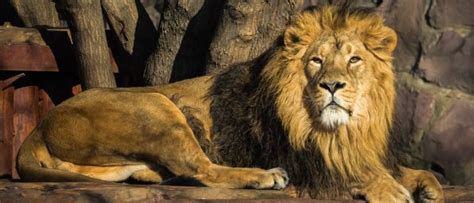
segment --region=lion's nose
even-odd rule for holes
[[[345,87],[346,83],[337,81],[332,81],[330,82],[322,82],[318,85],[322,88],[327,90],[331,93],[334,94],[336,91]]]

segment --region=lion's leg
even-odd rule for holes
[[[149,170],[148,166],[144,165],[145,164],[129,165],[103,166],[81,165],[75,164],[70,162],[62,161],[58,159],[55,159],[56,164],[55,169],[76,173],[93,178],[105,181],[123,181],[127,179],[131,176],[136,174],[138,172]]]
[[[399,181],[404,186],[413,194],[415,199],[421,202],[444,202],[444,197],[442,187],[433,174],[427,171],[410,169],[410,168],[401,167],[402,176]]]
[[[285,171],[281,169],[274,169],[266,170],[255,168],[235,168],[218,165],[211,162],[200,146],[185,118],[182,112],[168,98],[163,98],[157,106],[159,107],[148,110],[146,125],[141,127],[146,130],[141,139],[146,140],[138,145],[132,145],[131,153],[139,155],[141,161],[145,160],[149,164],[158,164],[166,168],[172,173],[177,176],[193,178],[210,187],[237,188],[243,188],[247,187],[263,189],[270,188],[280,189],[286,186],[288,179]]]
[[[161,138],[150,141],[147,145],[154,146],[153,148],[143,147],[143,151],[140,153],[146,156],[148,160],[156,160],[174,174],[178,176],[189,177],[197,180],[205,185],[212,187],[231,188],[250,188],[265,189],[269,188],[280,189],[285,187],[288,182],[288,178],[286,172],[280,168],[266,170],[255,168],[237,168],[229,167],[213,164],[201,149],[190,128],[186,125],[175,126],[174,129],[169,133]]]
[[[131,175],[131,179],[132,178],[139,181],[151,183],[161,183],[163,180],[161,176],[157,171],[149,169],[143,169],[135,172]]]
[[[238,168],[222,166],[213,164],[205,173],[196,174],[193,178],[195,178],[204,184],[211,187],[232,188],[238,188],[273,189],[281,189],[285,188],[288,183],[288,176],[286,172],[281,168],[277,168],[266,170],[255,168]]]
[[[368,202],[414,202],[409,191],[395,180],[391,175],[387,173],[381,174],[366,174],[366,177],[361,177],[361,182],[353,185],[351,192],[353,196],[364,196]]]

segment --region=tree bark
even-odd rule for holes
[[[10,0],[10,4],[12,5],[23,22],[24,26],[29,27],[38,26],[61,27],[59,17],[55,7],[55,3],[51,0]]]
[[[206,0],[199,12],[192,19],[189,24],[177,55],[176,55],[173,66],[170,82],[172,82],[204,75],[207,62],[206,58],[208,54],[210,45],[213,39],[215,32],[225,1],[221,0]]]
[[[250,0],[246,1],[236,0],[229,0],[224,7],[223,14],[218,25],[215,37],[210,47],[210,51],[206,68],[206,73],[214,73],[226,68],[231,65],[251,60],[257,57],[271,46],[280,34],[281,35],[290,19],[293,15],[302,9],[304,0],[277,0],[273,1],[261,0]]]
[[[106,40],[104,22],[102,15],[100,2],[96,0],[60,0],[61,4],[64,8],[67,15],[67,19],[73,39],[74,53],[76,61],[78,65],[80,79],[83,89],[88,89],[98,87],[116,87],[116,84],[111,65],[110,55]]]
[[[168,0],[162,15],[158,31],[158,40],[156,43],[156,49],[148,59],[145,66],[144,75],[144,79],[145,85],[154,85],[165,84],[169,82],[174,61],[177,54],[180,48],[181,43],[186,32],[190,20],[195,16],[202,6],[205,0],[197,0],[193,1],[185,0]]]
[[[149,57],[153,51],[157,40],[157,33],[155,28],[145,9],[142,5],[139,0],[102,0],[102,6],[109,23],[113,30],[116,38],[120,41],[121,45],[127,56],[123,58],[118,58],[117,61],[124,66],[128,70],[121,69],[121,72],[131,75],[134,84],[139,84],[143,77],[143,73],[145,62]]]

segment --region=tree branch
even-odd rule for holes
[[[110,56],[106,40],[104,21],[102,15],[100,2],[96,0],[60,0],[61,5],[63,6],[67,14],[68,23],[72,34],[76,61],[78,65],[79,74],[83,88],[84,89],[99,87],[116,87],[115,79],[113,73],[111,65]]]
[[[179,49],[189,23],[192,18],[198,13],[204,2],[204,0],[197,0],[193,1],[185,0],[168,0],[162,15],[158,31],[159,33],[155,51],[153,53],[146,62],[144,74],[145,85],[154,85],[165,84],[169,82],[174,61]]]
[[[277,0],[273,1],[261,0],[251,0],[247,1],[235,0],[229,0],[224,7],[223,14],[218,25],[215,37],[211,45],[206,69],[207,73],[218,72],[233,64],[244,62],[254,59],[270,47],[277,37],[281,35],[290,19],[293,15],[302,9],[304,0]]]
[[[55,3],[51,0],[10,0],[10,3],[14,8],[26,27],[40,26],[59,27],[61,26],[57,11],[56,12]]]

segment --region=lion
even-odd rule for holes
[[[443,202],[443,194],[440,184],[430,172],[400,167],[392,153],[390,132],[394,108],[395,91],[392,54],[397,42],[396,32],[383,24],[383,18],[370,10],[333,6],[306,9],[297,15],[272,48],[253,61],[242,63],[215,75],[205,76],[156,87],[116,88],[100,88],[88,90],[60,104],[48,114],[22,145],[17,158],[17,169],[22,179],[28,181],[124,181],[130,179],[153,183],[169,183],[183,178],[204,186],[229,188],[283,189],[289,184],[294,187],[300,196],[308,195],[314,198],[327,199],[364,198],[371,202],[411,202],[415,200]]]

